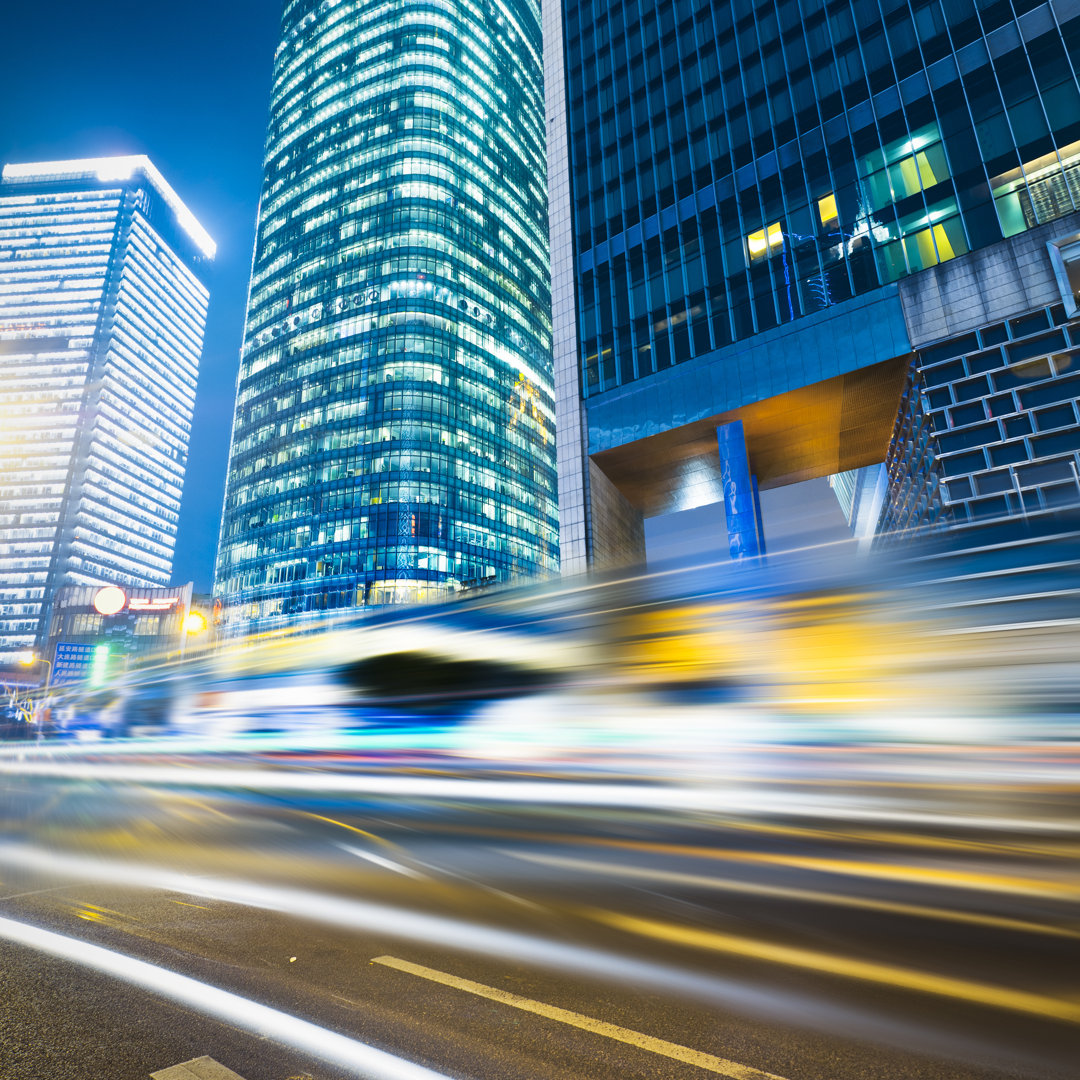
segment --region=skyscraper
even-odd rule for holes
[[[473,4],[403,0],[288,0],[275,62],[269,132],[216,577],[228,622],[240,627],[371,604],[423,600],[466,586],[544,574],[557,566],[557,541],[541,31],[538,0],[480,0]]]
[[[757,551],[756,489],[885,464],[881,522],[895,529],[1046,511],[1080,503],[1077,291],[1080,286],[1080,10],[1075,3],[983,0],[545,0],[553,252],[553,299],[558,408],[563,564],[570,569],[643,556],[642,518],[724,499],[733,554]]]
[[[0,184],[0,666],[11,664],[19,653],[41,644],[51,596],[63,585],[106,583],[159,586],[170,580],[208,298],[206,278],[216,245],[146,156],[131,156],[5,166]]]

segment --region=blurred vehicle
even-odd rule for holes
[[[472,727],[456,744],[482,754],[485,738],[525,748],[531,739],[550,753],[589,742],[692,753],[693,748],[759,741],[904,741],[1003,738],[1026,716],[1075,715],[1080,672],[1076,643],[1078,586],[1077,533],[1048,522],[1040,532],[1003,536],[975,529],[959,549],[953,536],[857,559],[849,547],[772,557],[765,561],[670,567],[651,574],[571,578],[538,586],[494,588],[458,604],[381,610],[312,632],[227,640],[183,663],[137,668],[117,677],[107,689],[63,691],[63,706],[80,721],[115,735],[157,732],[205,735],[413,726],[428,729]]]

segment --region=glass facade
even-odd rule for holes
[[[214,254],[213,242],[146,157],[128,157],[6,166],[0,186],[0,666],[10,665],[22,651],[41,646],[50,599],[61,586],[112,582],[144,587],[169,583],[208,299],[205,274]]]
[[[366,605],[424,600],[466,586],[551,573],[558,559],[541,30],[538,0],[379,0],[290,0],[284,6],[281,43],[276,57],[265,167],[215,585],[233,627]]]
[[[562,0],[582,396],[600,394],[1030,229],[1080,208],[1080,12],[1072,5],[1024,0],[757,0]]]

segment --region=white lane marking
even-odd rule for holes
[[[342,843],[337,843],[338,847],[356,856],[373,864],[397,873],[417,879],[427,880],[426,875],[412,868],[373,853]]]
[[[0,917],[0,937],[114,977],[272,1041],[378,1080],[449,1080],[446,1076],[335,1032],[197,980],[137,959],[70,937]]]
[[[784,1080],[774,1075],[727,1059],[721,1058],[590,1017],[394,957],[381,955],[371,962],[407,973],[596,1034],[736,1080]]]
[[[513,903],[538,911],[546,910],[541,905],[527,899],[497,888],[471,876],[428,862],[416,860],[418,864],[433,871],[437,874],[463,881],[490,894]]]
[[[208,1056],[201,1057],[152,1073],[151,1080],[244,1080],[237,1073]]]

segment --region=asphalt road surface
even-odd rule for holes
[[[970,1080],[997,1077],[1075,1077],[1080,1045],[1075,804],[1075,751],[1031,749],[909,755],[793,749],[757,757],[700,803],[652,777],[472,765],[416,755],[361,760],[347,755],[166,756],[153,746],[138,754],[54,754],[47,748],[0,758],[0,1076],[4,1080],[144,1080],[157,1070],[206,1054],[248,1080],[445,1076],[481,1080],[678,1080],[717,1076],[753,1080]]]

